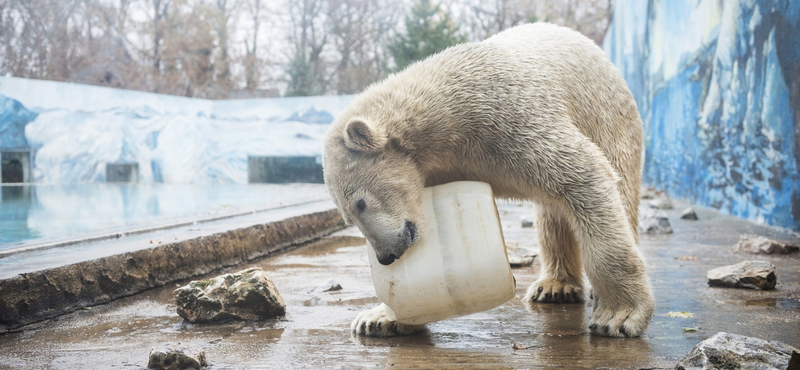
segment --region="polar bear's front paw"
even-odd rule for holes
[[[528,302],[551,303],[579,303],[584,301],[583,288],[577,284],[572,284],[559,280],[551,278],[541,278],[530,286],[526,294],[522,300]]]
[[[364,335],[374,337],[390,337],[398,335],[407,335],[422,331],[425,329],[424,325],[408,325],[396,322],[388,319],[386,313],[386,305],[382,304],[374,308],[361,312],[351,324],[352,331],[359,335]]]
[[[611,337],[638,337],[642,335],[650,322],[654,308],[652,297],[644,298],[632,307],[622,305],[614,306],[604,304],[602,300],[598,300],[595,292],[593,312],[589,327],[592,334]]]

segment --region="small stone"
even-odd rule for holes
[[[670,198],[665,195],[662,195],[655,200],[651,202],[650,203],[660,209],[665,210],[673,209],[674,207],[673,203]]]
[[[732,247],[732,251],[736,252],[756,254],[785,254],[800,252],[800,246],[790,244],[781,242],[761,236],[749,234],[742,234],[738,243]]]
[[[532,255],[527,255],[519,257],[513,256],[509,256],[509,263],[511,268],[516,268],[531,267],[536,257]]]
[[[791,359],[794,353],[800,352],[800,350],[778,341],[768,341],[756,338],[723,332],[720,332],[708,339],[699,343],[682,359],[675,366],[675,370],[714,369],[768,369],[783,370],[789,368]]]
[[[707,272],[708,284],[712,286],[742,288],[769,290],[775,287],[777,280],[774,265],[766,261],[744,261],[735,265],[726,266],[713,269]]]
[[[198,369],[207,366],[206,356],[204,350],[194,351],[184,347],[179,347],[171,345],[167,345],[153,348],[149,355],[148,369],[171,370]]]
[[[665,212],[661,210],[648,206],[644,206],[639,208],[639,230],[641,233],[652,234],[669,234],[673,233],[669,220]]]
[[[656,192],[654,188],[647,188],[642,190],[640,194],[641,199],[650,200],[650,199],[654,199],[656,195]]]
[[[524,228],[530,228],[534,227],[534,222],[532,216],[522,216],[521,219],[521,227]]]
[[[227,320],[261,320],[285,315],[285,303],[274,284],[264,271],[259,268],[252,268],[232,274],[226,274],[208,280],[198,281],[193,281],[186,286],[177,289],[172,293],[176,297],[177,313],[183,318],[193,323],[217,322]]]
[[[331,278],[314,288],[313,291],[322,292],[326,292],[342,290],[343,289],[341,285],[332,278]]]
[[[693,209],[694,208],[688,207],[690,208],[685,209],[682,214],[680,218],[686,220],[698,220],[698,217],[696,213]]]

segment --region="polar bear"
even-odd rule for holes
[[[592,41],[571,29],[540,23],[514,27],[481,42],[456,45],[413,65],[364,90],[335,120],[325,138],[323,158],[324,177],[330,194],[348,224],[356,224],[373,247],[380,263],[388,266],[420,238],[417,225],[424,222],[420,213],[420,194],[423,187],[464,180],[489,182],[497,197],[537,202],[537,223],[542,261],[541,275],[522,299],[533,302],[573,303],[584,300],[583,273],[588,277],[593,289],[593,308],[589,328],[594,335],[635,338],[645,332],[655,305],[642,257],[636,247],[642,139],[642,125],[634,100],[618,70]],[[388,321],[383,304],[358,315],[351,328],[360,335],[383,336],[412,333],[422,328]]]

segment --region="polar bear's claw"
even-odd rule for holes
[[[391,337],[399,335],[408,335],[422,331],[425,329],[424,325],[408,325],[396,322],[388,319],[386,313],[384,303],[374,308],[361,312],[351,324],[351,330],[358,335],[374,337]]]
[[[555,279],[547,278],[543,278],[533,283],[529,288],[526,294],[522,300],[527,302],[550,303],[579,303],[584,301],[583,288],[579,285],[569,283]]]
[[[643,304],[633,307],[608,307],[603,305],[602,301],[595,300],[592,315],[589,326],[591,334],[610,337],[638,337],[642,335],[646,329],[652,316],[652,309],[649,301],[645,299]]]

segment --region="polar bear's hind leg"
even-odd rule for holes
[[[551,303],[579,303],[584,301],[582,268],[579,247],[568,222],[564,217],[552,210],[541,208],[536,217],[536,222],[539,242],[541,247],[541,269],[539,279],[530,286],[523,300],[528,302]]]

